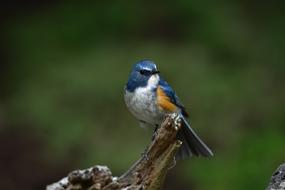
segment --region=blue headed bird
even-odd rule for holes
[[[155,128],[161,124],[165,118],[167,114],[174,113],[174,112],[178,114],[182,120],[182,126],[177,135],[177,138],[182,141],[182,145],[177,153],[176,158],[183,159],[192,156],[192,155],[209,157],[214,155],[212,152],[207,146],[198,136],[190,126],[186,119],[188,115],[184,107],[176,94],[169,84],[161,77],[155,63],[150,60],[142,60],[135,64],[132,69],[127,83],[125,89],[124,99],[127,106],[130,111],[140,122],[141,126],[146,127],[150,126]]]

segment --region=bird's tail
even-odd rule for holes
[[[176,156],[177,159],[184,159],[193,155],[198,156],[202,155],[200,156],[208,157],[213,156],[213,153],[212,152],[207,146],[198,136],[190,126],[182,115],[181,116],[182,122],[182,126],[177,135],[177,138],[183,142],[183,143],[177,153]]]

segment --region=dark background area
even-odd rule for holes
[[[146,146],[150,142],[152,130],[142,129],[127,110],[123,100],[123,89],[132,65],[139,60],[149,58],[155,61],[164,78],[171,84],[190,113],[190,119],[193,127],[214,151],[215,155],[212,159],[196,158],[179,162],[175,168],[169,172],[164,189],[211,189],[215,190],[230,189],[264,189],[268,183],[272,173],[279,164],[285,161],[285,127],[285,91],[284,86],[285,14],[283,1],[194,1],[178,0],[174,2],[150,1],[137,2],[133,1],[94,2],[89,4],[58,1],[25,1],[25,3],[1,3],[1,21],[0,108],[0,176],[2,189],[43,189],[46,185],[58,180],[72,170],[99,164],[110,166],[114,175],[119,176],[138,159]]]

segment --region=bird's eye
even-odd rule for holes
[[[143,75],[151,75],[151,71],[147,70],[140,70],[140,74]]]

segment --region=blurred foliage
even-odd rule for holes
[[[284,73],[285,15],[282,9],[282,2],[238,1],[191,1],[179,0],[174,2],[155,2],[115,1],[111,3],[97,1],[90,4],[68,3],[57,1],[4,7],[8,16],[3,23],[3,39],[7,64],[1,68],[2,80],[0,105],[0,143],[2,148],[1,161],[3,165],[0,173],[5,189],[15,189],[19,185],[24,189],[39,189],[63,176],[68,172],[76,168],[85,168],[95,164],[107,164],[116,175],[121,175],[140,155],[151,138],[152,130],[139,128],[137,122],[126,109],[123,99],[123,88],[132,65],[140,59],[149,58],[156,62],[163,75],[176,91],[189,111],[192,126],[214,151],[215,155],[213,159],[196,158],[179,162],[176,168],[169,173],[165,189],[264,189],[276,167],[285,160],[284,145],[285,104]]]

